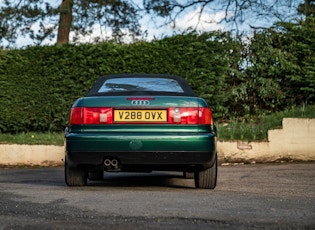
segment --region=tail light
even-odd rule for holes
[[[189,108],[177,107],[179,108],[168,108],[168,113],[167,124],[176,124],[199,125],[197,124],[206,125],[212,125],[213,121],[212,116],[212,112],[210,108],[201,107],[197,107]],[[113,108],[103,107],[75,107],[71,109],[70,120],[70,125],[94,124],[112,124],[114,119],[113,118]],[[152,123],[151,121],[147,123]],[[144,124],[145,122],[141,122]]]
[[[210,108],[200,107],[195,107],[193,108],[169,108],[168,111],[168,123],[173,124],[203,124],[208,125],[212,124],[212,112]]]
[[[112,108],[106,108],[80,107],[76,107],[71,109],[70,120],[70,124],[72,125],[79,124],[77,125],[86,124],[112,124],[113,122],[113,115]]]

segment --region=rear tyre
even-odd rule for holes
[[[76,167],[70,167],[67,162],[66,160],[65,163],[65,181],[68,186],[85,186],[87,183],[87,173],[83,169]]]
[[[183,173],[183,177],[186,179],[194,179],[194,174],[195,173],[191,172],[184,171]]]
[[[216,187],[217,179],[217,154],[215,157],[215,161],[211,167],[205,170],[195,172],[195,184],[196,188],[205,189],[213,189]]]

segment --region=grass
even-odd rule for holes
[[[288,110],[268,115],[262,115],[256,118],[250,117],[245,119],[239,120],[230,121],[226,123],[222,124],[216,124],[218,132],[218,140],[232,140],[255,141],[267,141],[267,133],[269,129],[281,128],[282,124],[282,120],[284,117],[305,118],[315,118],[315,105],[312,106],[302,107],[298,108],[298,107]],[[62,146],[64,143],[64,137],[63,133],[40,133],[31,132],[27,133],[22,133],[13,135],[11,134],[0,134],[0,144],[20,144],[39,145],[37,144],[46,145],[58,145]]]
[[[62,146],[64,143],[64,134],[62,133],[47,133],[27,132],[29,133],[9,134],[0,134],[0,144],[16,144],[41,145],[58,145]]]
[[[300,108],[296,107],[289,110],[283,111],[268,115],[262,115],[256,118],[249,118],[238,121],[231,121],[227,123],[221,124],[217,124],[218,136],[218,140],[233,140],[256,141],[266,141],[268,137],[267,136],[268,130],[282,127],[282,122],[283,118],[315,118],[315,106],[302,107]]]

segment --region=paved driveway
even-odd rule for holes
[[[180,173],[173,172],[165,173],[156,172],[149,174],[126,173],[114,174],[105,174],[105,180],[97,182],[90,182],[87,187],[67,188],[64,182],[63,168],[22,168],[0,169],[0,229],[93,229],[97,228],[104,229],[244,229],[272,228],[293,229],[315,228],[315,163],[307,164],[268,164],[225,166],[219,167],[218,187],[214,190],[199,190],[194,188],[194,183],[192,179],[184,179]]]

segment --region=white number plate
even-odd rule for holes
[[[117,122],[166,122],[167,120],[167,110],[114,110],[114,121]]]

